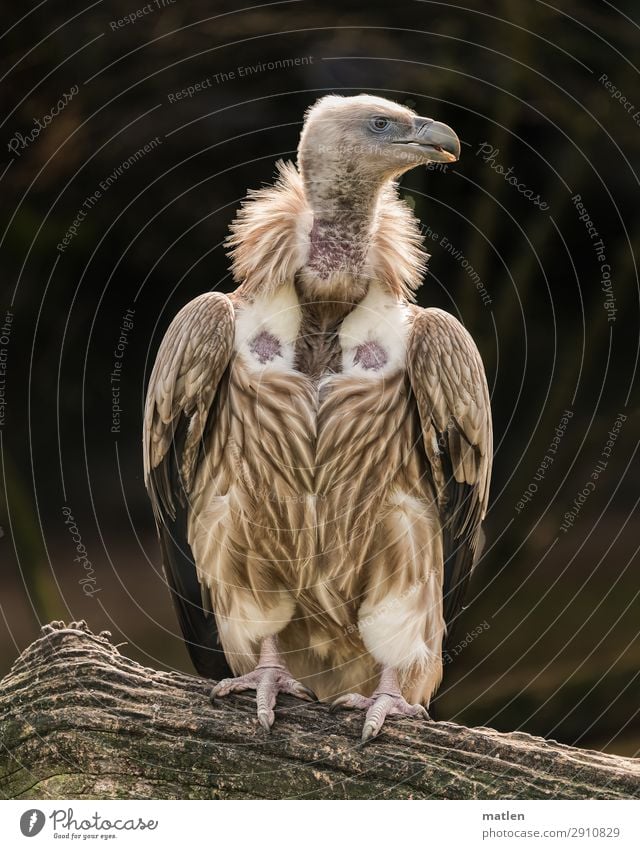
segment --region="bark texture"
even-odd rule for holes
[[[289,698],[278,707],[275,727],[269,737],[257,725],[252,694],[232,696],[212,706],[208,697],[212,682],[185,675],[148,669],[121,655],[106,632],[94,635],[83,622],[55,622],[42,628],[42,635],[22,653],[0,685],[0,795],[6,798],[40,799],[53,798],[417,798],[504,799],[559,798],[640,798],[640,761],[576,749],[521,733],[503,734],[487,728],[466,728],[450,723],[388,722],[379,739],[363,748],[359,744],[362,715],[345,713],[331,715],[324,704],[307,705]]]

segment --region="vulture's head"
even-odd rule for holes
[[[298,168],[281,163],[279,180],[274,187],[253,193],[232,226],[232,235],[227,244],[232,248],[234,278],[248,288],[273,291],[278,283],[294,279],[305,298],[352,304],[363,297],[372,279],[381,281],[394,296],[409,298],[421,284],[426,261],[419,225],[409,206],[399,199],[395,180],[410,169],[433,162],[450,164],[460,157],[460,140],[450,127],[431,118],[421,117],[409,108],[383,98],[363,94],[356,96],[323,96],[306,113],[298,149]]]
[[[409,108],[383,98],[367,95],[348,97],[331,95],[319,99],[307,112],[298,148],[298,162],[305,184],[314,193],[324,194],[323,185],[335,191],[337,180],[347,184],[350,191],[355,184],[368,186],[368,190],[400,175],[414,167],[432,162],[449,163],[460,157],[460,142],[454,131],[448,126],[432,119],[419,116]]]

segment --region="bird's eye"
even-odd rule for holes
[[[370,124],[371,129],[375,132],[382,132],[386,130],[390,125],[390,120],[383,116],[377,116],[371,119]]]

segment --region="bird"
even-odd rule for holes
[[[428,263],[418,220],[399,194],[399,177],[416,166],[454,162],[460,158],[460,139],[449,126],[386,98],[368,94],[349,96],[330,94],[317,99],[305,113],[295,163],[279,161],[274,183],[248,192],[230,228],[227,244],[235,291],[207,291],[186,304],[168,326],[150,376],[144,414],[144,477],[158,529],[164,570],[190,657],[199,675],[216,680],[210,698],[254,690],[259,725],[270,731],[279,694],[330,703],[331,710],[363,710],[362,742],[376,738],[388,716],[430,720],[428,709],[443,674],[443,641],[460,611],[470,576],[482,549],[493,453],[490,397],[482,358],[468,330],[450,313],[414,303]]]

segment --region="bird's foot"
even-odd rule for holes
[[[430,718],[426,709],[420,704],[410,705],[400,693],[389,693],[376,690],[370,698],[354,693],[346,694],[337,698],[330,707],[331,712],[342,709],[355,709],[366,710],[366,714],[362,734],[362,742],[365,743],[377,736],[382,728],[387,716],[419,717],[427,720]]]
[[[275,719],[274,708],[278,694],[283,693],[295,696],[306,701],[317,701],[316,697],[313,691],[292,677],[284,665],[265,665],[259,664],[252,672],[235,678],[224,679],[214,686],[211,692],[211,699],[223,697],[231,693],[241,692],[252,689],[256,690],[257,716],[259,723],[266,731],[270,731]]]

